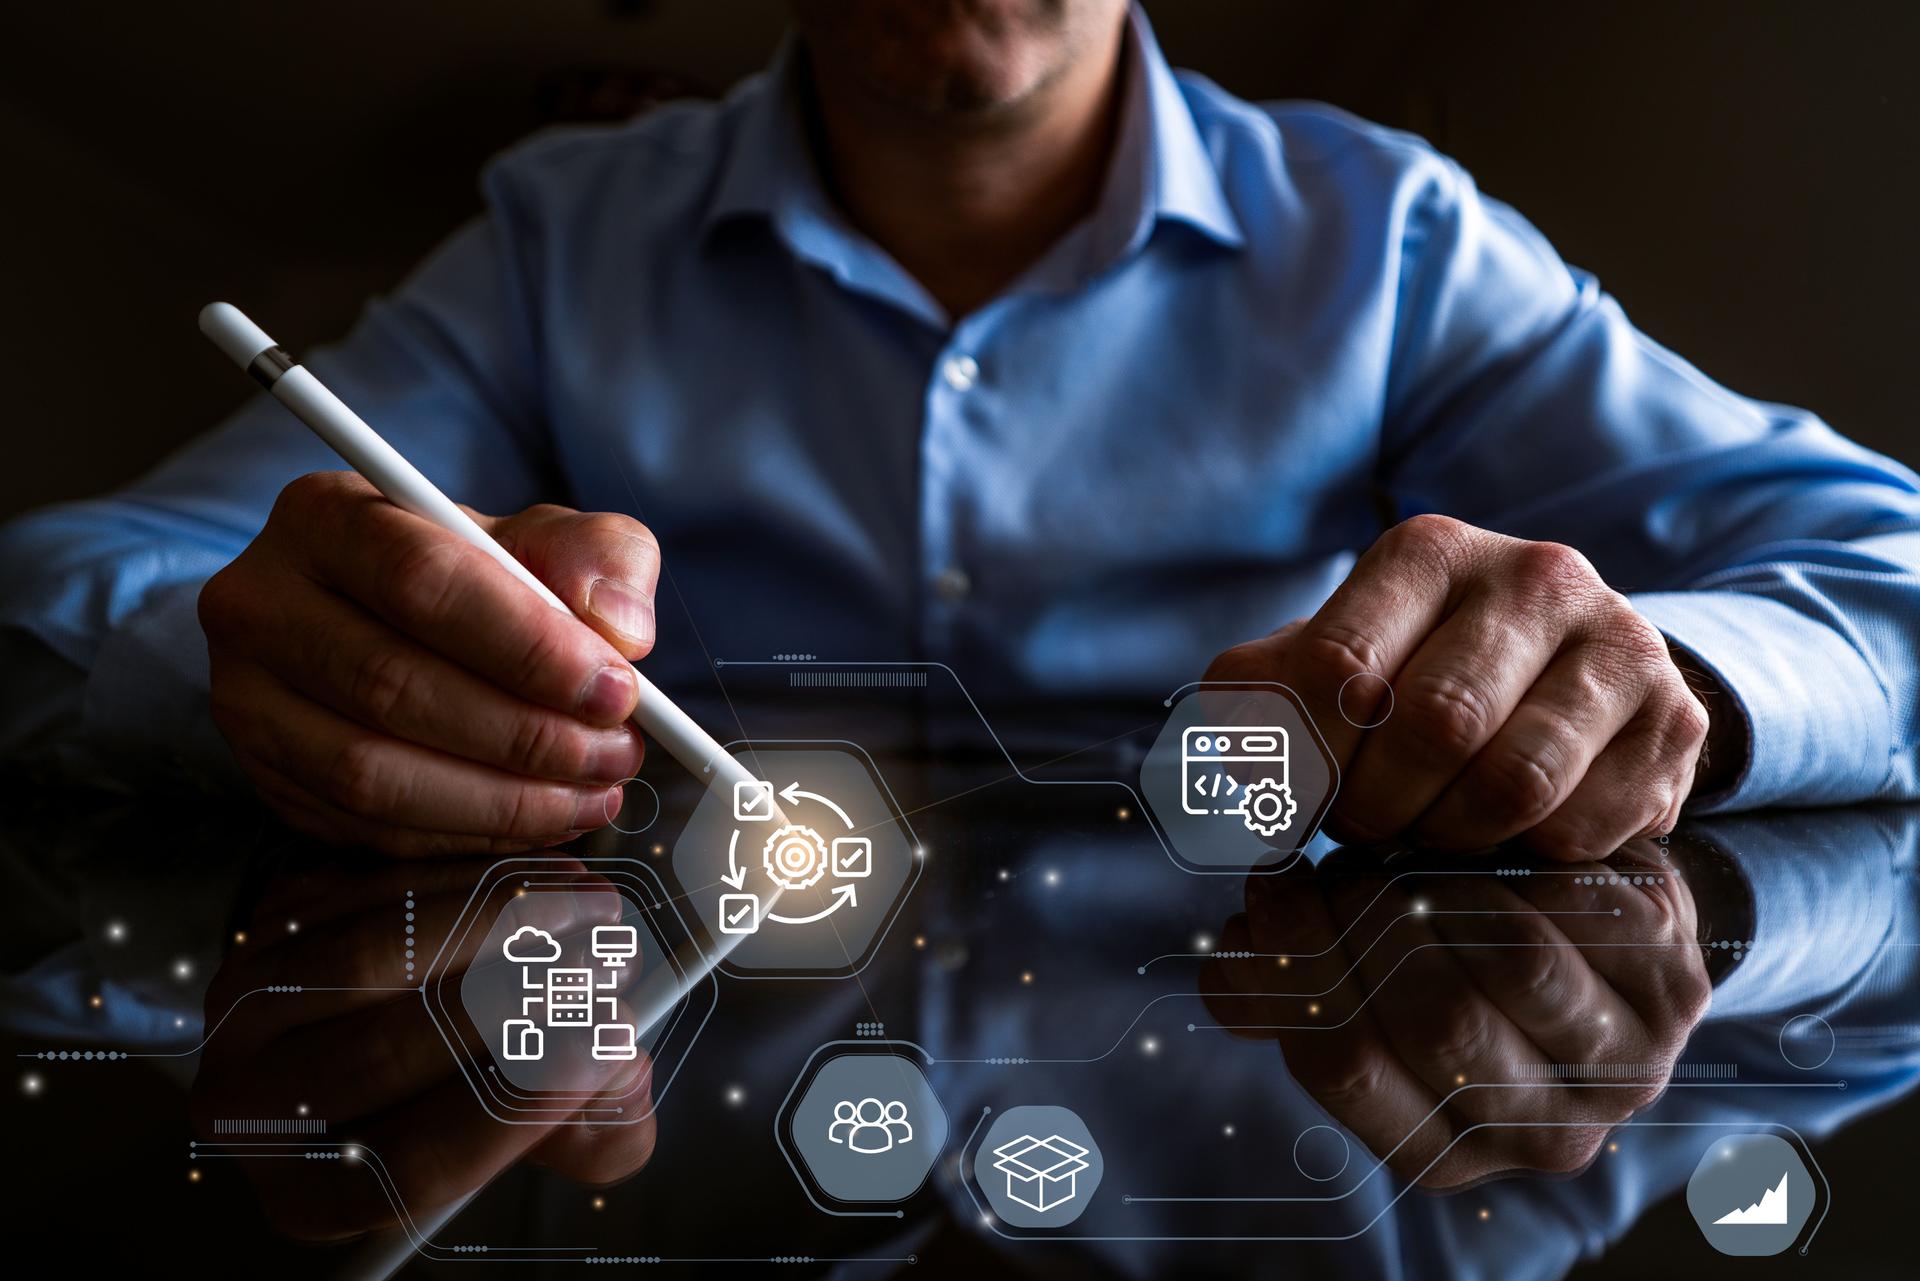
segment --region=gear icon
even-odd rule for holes
[[[1261,778],[1248,785],[1244,793],[1242,805],[1242,818],[1247,830],[1270,837],[1287,828],[1295,816],[1297,805],[1288,785],[1269,778]]]
[[[825,841],[813,828],[788,823],[771,832],[763,848],[763,868],[775,883],[788,890],[804,889],[816,883],[825,875],[828,864],[828,852]]]

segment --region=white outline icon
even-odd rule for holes
[[[1280,726],[1212,726],[1192,726],[1182,733],[1181,808],[1191,816],[1236,816],[1249,831],[1270,837],[1289,828],[1298,808],[1290,789],[1290,751],[1288,730]],[[1254,776],[1242,782],[1233,767]]]
[[[1008,1199],[1037,1212],[1047,1212],[1074,1200],[1077,1194],[1077,1174],[1091,1165],[1084,1159],[1090,1150],[1058,1134],[1042,1139],[1024,1134],[991,1150],[997,1158],[993,1168],[1006,1174]],[[1050,1195],[1064,1182],[1064,1193]]]

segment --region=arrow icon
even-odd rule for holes
[[[849,882],[836,886],[832,892],[834,901],[826,908],[806,916],[792,917],[768,912],[763,915],[763,920],[797,925],[816,922],[830,915],[844,903],[849,906],[857,906],[857,884]]]
[[[855,830],[855,825],[845,810],[830,798],[817,793],[801,790],[796,780],[779,792],[780,797],[790,804],[797,804],[802,797],[818,802],[828,808],[838,816],[850,831]]]
[[[720,879],[735,891],[742,890],[746,872],[737,863],[737,847],[740,833],[737,829],[732,834],[729,846],[729,872]]]

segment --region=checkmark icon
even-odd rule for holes
[[[846,878],[865,878],[872,874],[872,850],[871,839],[864,837],[844,837],[833,840],[831,851],[831,869],[834,876]]]
[[[740,822],[765,822],[771,820],[775,811],[773,786],[770,781],[760,780],[735,781],[733,795],[734,820]]]
[[[719,930],[724,934],[744,935],[754,933],[759,925],[760,903],[757,895],[749,893],[722,894],[719,901],[718,914]]]

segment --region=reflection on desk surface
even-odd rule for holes
[[[650,1050],[576,1084],[580,1098],[646,1099],[644,1124],[503,1124],[471,1084],[492,1066],[484,1029],[442,1027],[422,989],[457,984],[473,955],[441,948],[495,859],[380,864],[292,841],[248,807],[44,791],[7,797],[7,1031],[16,1066],[11,1130],[26,1179],[16,1209],[101,1267],[340,1276],[362,1266],[353,1239],[479,1195],[407,1264],[421,1275],[518,1252],[513,1275],[562,1273],[589,1255],[847,1260],[848,1275],[975,1272],[1396,1276],[1729,1275],[1758,1263],[1715,1254],[1686,1213],[1683,1191],[1703,1153],[1725,1134],[1778,1133],[1809,1162],[1817,1199],[1798,1242],[1826,1273],[1895,1249],[1920,1066],[1914,865],[1920,810],[1887,808],[1754,815],[1696,823],[1592,865],[1546,865],[1500,849],[1464,859],[1385,849],[1327,849],[1270,875],[1198,877],[1177,867],[1118,786],[1036,787],[997,764],[900,757],[879,765],[926,850],[923,876],[863,970],[848,980],[782,983],[715,977],[712,1016],[657,1069]],[[945,1154],[921,1191],[877,1217],[822,1213],[775,1141],[775,1118],[810,1055],[835,1040],[910,1043],[952,1127]],[[991,1115],[1029,1103],[1070,1106],[1097,1143],[1105,1173],[1061,1243],[987,1222],[959,1164]],[[684,781],[660,777],[661,817],[639,835],[601,834],[567,851],[586,892],[613,859],[633,859],[674,892],[665,856],[694,799]]]

